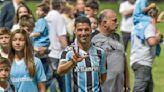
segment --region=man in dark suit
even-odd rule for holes
[[[6,27],[10,29],[12,28],[14,22],[14,18],[16,9],[17,8],[19,4],[22,0],[11,0],[13,1],[5,2],[1,9],[0,16],[0,27]]]

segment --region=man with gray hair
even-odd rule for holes
[[[123,88],[125,88],[125,91],[127,91],[129,90],[128,77],[128,72],[127,68],[126,59],[124,51],[124,47],[121,43],[120,40],[119,35],[115,33],[116,30],[118,25],[117,20],[116,14],[113,10],[107,9],[100,13],[99,20],[99,29],[100,33],[96,35],[92,38],[92,42],[97,46],[105,50],[107,65],[106,63],[107,73],[107,77],[105,82],[103,86],[104,88],[104,92],[123,92]]]

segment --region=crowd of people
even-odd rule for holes
[[[48,90],[51,92],[124,92],[130,92],[129,75],[126,53],[128,42],[131,41],[130,65],[135,74],[133,92],[153,92],[152,65],[156,55],[159,56],[160,52],[160,43],[162,43],[162,33],[157,29],[156,24],[160,22],[164,22],[163,15],[164,17],[164,12],[159,13],[158,9],[155,3],[149,3],[148,0],[127,0],[120,3],[119,12],[122,16],[121,24],[120,28],[122,36],[117,33],[118,23],[117,15],[115,11],[111,9],[105,9],[99,12],[99,6],[100,2],[97,0],[76,0],[76,2],[69,0],[42,0],[36,7],[36,13],[37,19],[36,21],[30,9],[23,0],[14,0],[5,2],[0,12],[0,92],[45,92]]]

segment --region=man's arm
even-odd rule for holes
[[[159,15],[157,19],[157,22],[164,22],[164,11],[162,11]]]
[[[103,84],[104,83],[106,79],[107,73],[105,73],[101,75],[101,84]]]
[[[61,59],[60,62],[59,67],[58,65],[57,73],[60,75],[62,75],[66,73],[71,70],[74,66],[76,66],[77,63],[80,62],[87,57],[89,56],[85,55],[87,56],[80,56],[79,51],[79,46],[77,51],[73,48],[75,47],[72,47],[73,49],[74,54],[73,55],[71,59],[69,60],[71,61],[66,61],[65,59]]]
[[[128,10],[124,10],[122,13],[122,15],[127,17],[132,15],[133,13],[133,9],[126,9]]]
[[[130,88],[129,90],[129,73],[127,61],[125,54],[124,57],[125,55],[124,66],[124,86],[125,92],[129,92]]]
[[[34,33],[32,33],[31,32],[30,37],[39,37],[40,35],[40,33],[38,32]]]
[[[68,61],[63,61],[61,60],[58,67],[57,72],[58,74],[62,76],[63,75],[72,69],[76,64],[76,62],[75,64],[73,60],[71,61],[72,60]]]
[[[144,8],[143,11],[144,12],[146,13],[147,12],[151,9],[156,7],[156,4],[155,3],[151,3],[148,7]]]
[[[150,46],[154,46],[158,44],[160,42],[161,36],[161,34],[158,30],[156,34],[156,35],[152,37],[149,37],[147,40],[147,41]]]
[[[39,91],[40,92],[46,92],[45,83],[44,82],[40,82],[38,83],[37,83]]]
[[[65,49],[67,47],[67,43],[66,36],[65,35],[61,35],[60,37],[59,35],[59,40],[63,49]]]

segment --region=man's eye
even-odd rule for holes
[[[82,31],[82,29],[78,29],[77,31]]]
[[[88,30],[90,29],[85,29],[86,32],[90,31]]]

